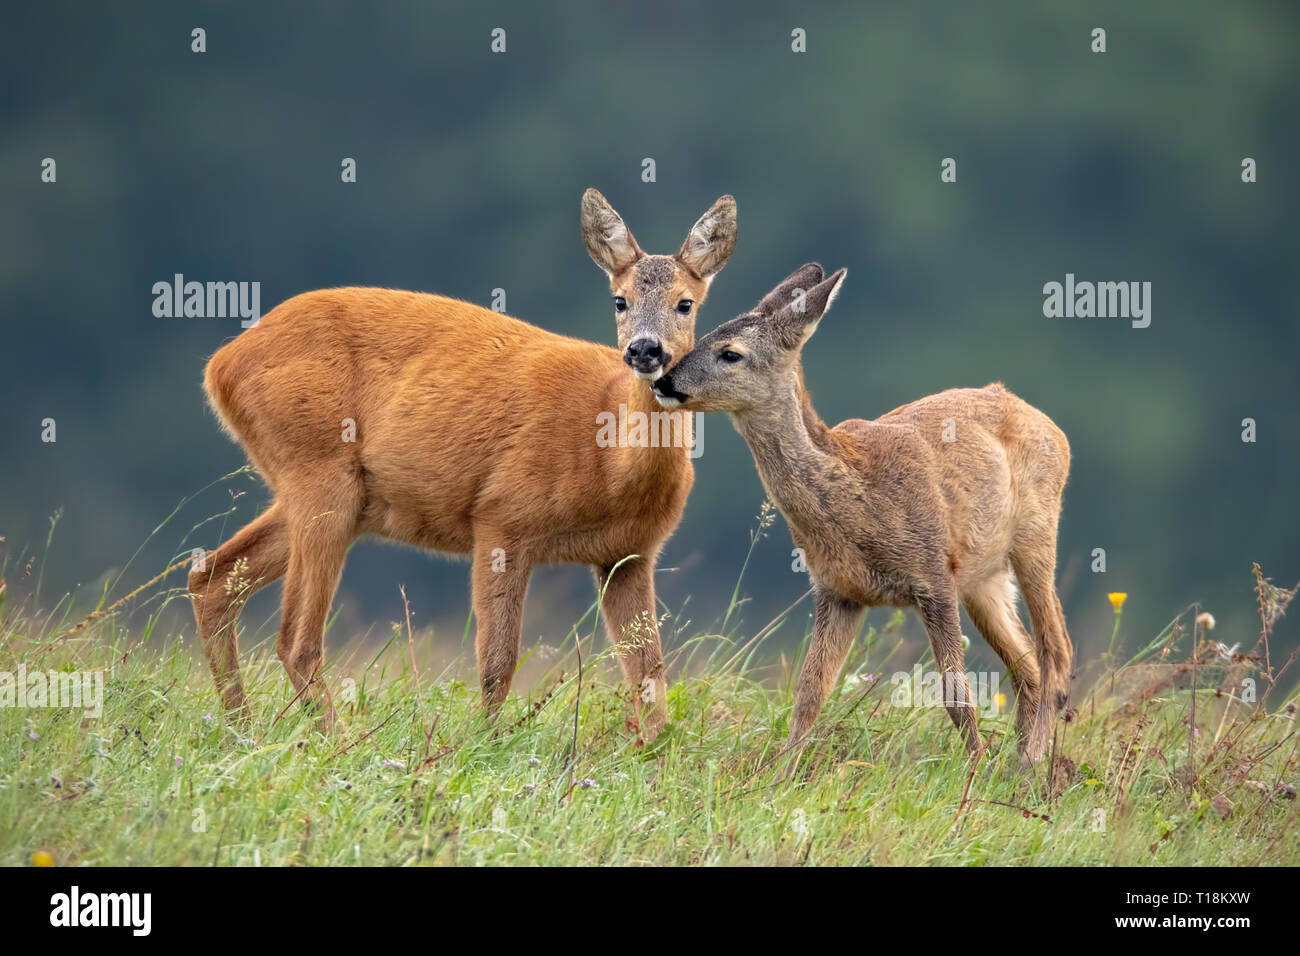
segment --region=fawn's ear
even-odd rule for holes
[[[734,250],[737,237],[737,208],[735,200],[731,195],[723,195],[700,218],[691,229],[675,258],[702,279],[709,279],[722,269]]]
[[[823,281],[824,271],[820,264],[814,262],[806,264],[798,268],[760,300],[754,311],[763,316],[772,315],[782,307],[790,303],[798,296],[805,296],[810,289]]]
[[[591,257],[596,264],[611,277],[625,269],[644,255],[625,223],[600,192],[590,187],[582,196],[581,211],[581,223],[583,238]]]
[[[815,331],[821,318],[828,310],[838,293],[846,275],[846,269],[841,268],[802,295],[796,295],[768,319],[782,347],[793,350],[799,349]]]

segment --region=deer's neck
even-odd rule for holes
[[[611,397],[610,410],[616,413],[621,462],[629,481],[643,478],[654,481],[676,478],[690,463],[689,453],[694,441],[692,413],[682,411],[667,411],[657,402],[648,381],[638,379],[628,371],[623,371],[605,393]]]
[[[801,369],[796,366],[780,391],[780,399],[775,403],[732,416],[738,430],[748,444],[765,488],[795,532],[820,528],[826,524],[828,502],[843,491],[848,466],[834,453],[828,427],[818,416],[804,387]]]
[[[628,412],[641,412],[647,414],[654,412],[663,412],[664,408],[656,401],[650,382],[638,378],[629,371],[624,371],[621,376],[623,384],[623,396],[622,401],[626,404]]]

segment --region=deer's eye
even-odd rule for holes
[[[680,300],[676,307],[677,313],[686,314],[690,312],[693,305],[693,300]]]
[[[741,361],[744,357],[740,354],[731,350],[724,350],[718,354],[719,361],[720,360],[727,363],[735,363]]]
[[[626,311],[627,307],[627,303],[625,297],[618,296],[613,299],[616,312],[621,313]]]

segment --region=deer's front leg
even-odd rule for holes
[[[926,629],[935,661],[942,677],[944,692],[944,703],[955,726],[961,731],[968,753],[977,758],[983,753],[983,742],[978,730],[976,706],[965,670],[964,657],[961,641],[960,621],[954,588],[946,583],[919,598],[917,607]]]
[[[484,707],[490,716],[494,715],[507,695],[518,663],[521,641],[523,604],[532,568],[527,556],[512,548],[501,538],[483,529],[477,529],[472,574],[473,607],[476,620],[476,654]]]
[[[796,684],[794,707],[789,737],[785,749],[787,755],[786,774],[794,770],[806,736],[837,679],[846,659],[865,607],[816,587],[814,591],[815,617],[810,645]]]
[[[637,720],[642,737],[647,743],[655,739],[662,730],[666,719],[666,689],[665,668],[657,622],[653,576],[654,560],[638,556],[621,564],[594,568],[597,587],[602,594],[601,603],[609,639],[616,649],[626,678],[633,690],[633,717]]]

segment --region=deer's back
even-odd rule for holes
[[[1064,433],[1044,414],[997,383],[985,387],[949,389],[896,408],[873,421],[849,420],[834,429],[864,449],[865,469],[891,475],[888,485],[912,513],[907,521],[931,521],[947,527],[952,568],[959,579],[978,578],[1002,566],[1021,522],[1049,517],[1054,523],[1069,466],[1069,448]]]
[[[896,408],[875,420],[881,424],[912,425],[931,448],[955,471],[960,470],[997,481],[1003,472],[1016,491],[1032,489],[1061,491],[1069,466],[1069,446],[1065,434],[1046,414],[1024,401],[997,382],[981,388],[952,388]]]

